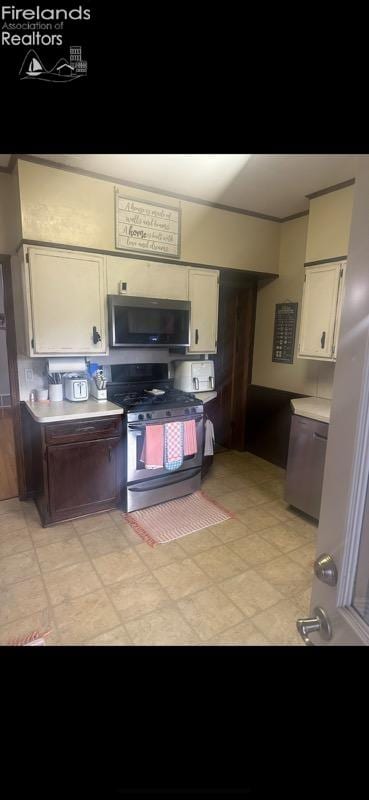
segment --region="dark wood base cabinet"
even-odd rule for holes
[[[94,418],[81,421],[38,424],[34,421],[27,410],[23,414],[24,430],[26,427],[25,444],[25,453],[29,479],[28,496],[34,497],[44,527],[70,519],[120,507],[123,476],[122,429],[121,417]]]

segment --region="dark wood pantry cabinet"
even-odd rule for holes
[[[38,423],[34,421],[28,411],[24,410],[23,414],[28,495],[34,497],[42,522],[44,526],[93,513],[113,509],[120,506],[123,479],[122,428],[121,416],[111,416],[104,418],[96,418],[70,422]]]

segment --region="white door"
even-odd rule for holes
[[[105,260],[104,256],[62,250],[29,248],[28,278],[29,284],[29,307],[31,319],[32,350],[34,354],[46,355],[55,353],[82,354],[100,354],[106,351],[105,313],[106,297]]]
[[[311,357],[321,359],[332,359],[333,353],[333,347],[341,264],[335,263],[306,268],[302,302],[301,321],[299,343],[299,356]]]
[[[218,312],[219,276],[218,271],[195,269],[189,269],[189,299],[191,303],[191,344],[188,352],[209,353],[216,353],[217,345]]]
[[[318,532],[315,568],[309,619],[299,621],[298,628],[306,644],[323,645],[369,645],[369,267],[369,241],[368,230],[369,208],[369,157],[362,155],[356,180],[354,203],[339,340],[339,346],[334,380],[331,416],[324,475],[321,511]]]

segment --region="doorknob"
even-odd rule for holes
[[[329,554],[323,553],[315,560],[314,565],[314,572],[317,578],[323,582],[331,586],[336,586],[338,578],[337,568],[334,561],[332,556]]]
[[[301,637],[306,645],[313,645],[314,643],[310,640],[309,635],[314,632],[319,632],[320,636],[326,641],[329,641],[332,637],[332,630],[330,621],[324,610],[320,607],[316,607],[313,612],[315,616],[310,618],[306,618],[298,619],[296,623],[297,629]]]

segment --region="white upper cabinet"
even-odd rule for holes
[[[58,354],[73,354],[82,355],[105,354],[107,350],[106,319],[106,269],[105,256],[59,249],[28,247],[26,251],[24,276],[25,286],[26,313],[28,321],[29,352],[31,356]]]
[[[108,294],[120,294],[120,287],[122,282],[126,284],[125,293],[130,296],[185,300],[188,300],[188,269],[184,267],[145,261],[138,259],[129,259],[108,256],[107,260]]]
[[[345,262],[338,262],[317,265],[305,268],[305,276],[302,303],[298,357],[329,361],[336,361],[337,345],[341,312],[345,266]]]
[[[189,269],[189,299],[191,302],[191,344],[187,351],[191,353],[217,353],[218,309],[219,281],[219,272],[214,270],[204,270],[196,268],[194,269]]]

